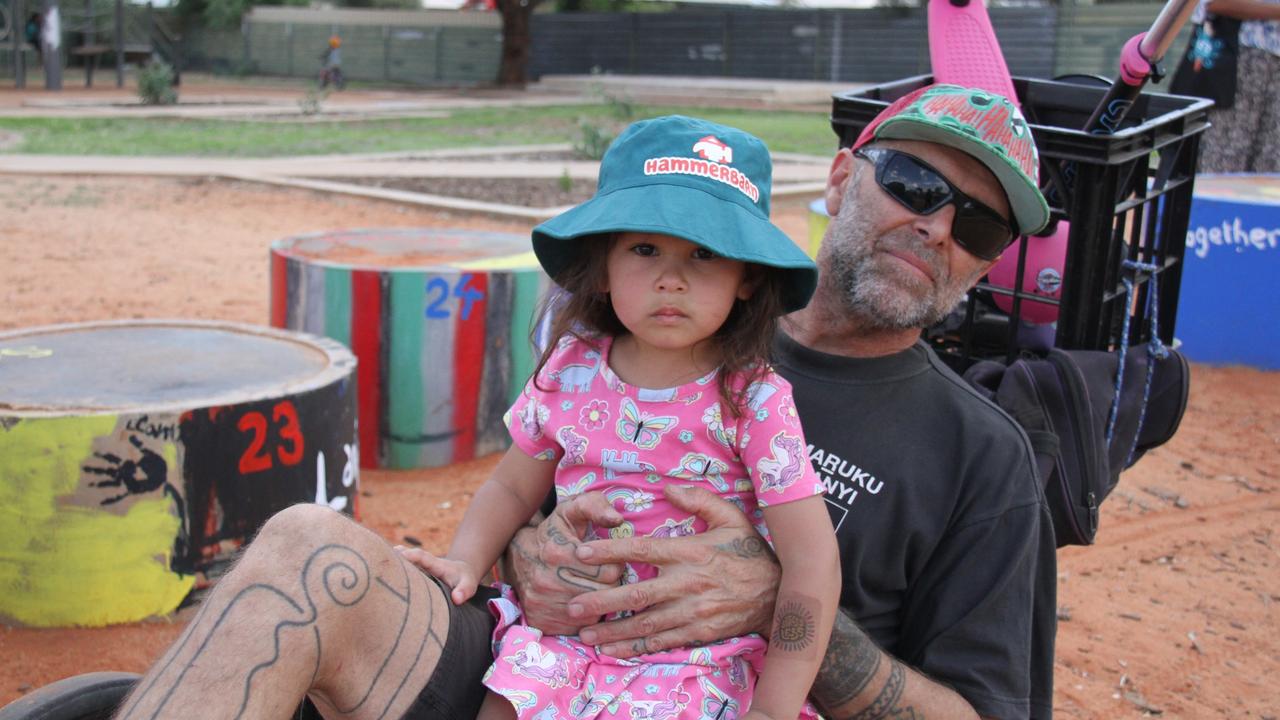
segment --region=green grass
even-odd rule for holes
[[[603,105],[499,108],[453,111],[449,117],[309,123],[252,122],[155,118],[66,119],[62,118],[0,119],[0,129],[20,134],[22,141],[4,152],[37,154],[139,156],[269,157],[320,154],[386,152],[564,142],[572,142],[579,137],[581,121],[617,131],[627,123],[616,119],[610,106]],[[679,112],[742,128],[764,139],[772,150],[827,156],[837,145],[824,113],[668,107],[637,105],[636,118]]]

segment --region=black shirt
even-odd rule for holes
[[[776,370],[792,384],[813,464],[826,486],[826,499],[839,541],[843,571],[842,604],[883,649],[962,694],[982,716],[1051,718],[1056,582],[1055,542],[1030,447],[1022,430],[1000,409],[977,394],[921,343],[895,355],[875,358],[836,357],[805,348],[780,332],[774,346]]]

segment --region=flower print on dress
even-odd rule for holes
[[[582,464],[585,453],[589,444],[586,438],[574,432],[571,426],[562,426],[557,432],[556,436],[565,453],[559,464],[561,468]]]
[[[616,431],[618,438],[642,449],[651,450],[656,447],[664,434],[678,424],[678,418],[674,416],[654,416],[639,410],[630,397],[624,397],[621,403],[621,417],[617,420]]]
[[[503,659],[512,665],[512,673],[519,676],[526,677],[554,689],[569,686],[584,662],[580,660],[573,661],[572,666],[568,657],[559,653],[545,650],[537,642],[530,642],[514,655]]]
[[[677,521],[673,518],[668,518],[660,525],[656,527],[649,533],[649,537],[660,538],[685,537],[695,534],[694,525],[696,517],[689,517],[683,520]]]
[[[643,511],[652,507],[655,497],[652,493],[625,488],[620,488],[606,492],[606,498],[616,506],[621,505],[619,509],[624,512],[634,513]]]
[[[776,435],[770,441],[772,456],[761,458],[757,464],[757,471],[759,475],[759,492],[763,493],[771,490],[781,493],[800,479],[804,474],[803,464],[807,462],[804,452],[805,448],[800,438],[783,432]],[[763,498],[760,504],[764,504]]]
[[[634,525],[630,522],[624,520],[616,526],[608,529],[608,536],[612,539],[620,539],[629,538],[634,536]]]
[[[596,473],[592,471],[585,474],[574,482],[561,485],[557,484],[555,488],[558,503],[562,503],[569,498],[582,493],[597,479]]]
[[[693,452],[685,454],[681,459],[679,466],[668,470],[668,475],[679,479],[700,481],[705,480],[718,492],[722,493],[728,491],[729,484],[722,475],[730,469],[728,464],[721,460],[702,453]]]
[[[726,427],[723,422],[723,412],[718,402],[707,407],[702,414],[701,421],[706,427],[708,436],[726,448],[734,449],[736,429],[732,427]]]
[[[579,424],[585,431],[594,431],[602,429],[610,418],[609,404],[606,400],[593,399],[580,409],[579,418]]]
[[[786,394],[782,400],[778,407],[778,412],[784,423],[790,427],[797,428],[800,426],[800,421],[792,394]]]

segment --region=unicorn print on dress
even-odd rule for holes
[[[624,397],[621,403],[621,416],[617,422],[616,431],[618,438],[645,450],[651,450],[656,447],[664,434],[678,425],[678,418],[674,416],[653,416],[639,410],[635,403],[628,397]]]
[[[584,354],[585,359],[594,361],[592,365],[578,364],[568,364],[557,370],[549,373],[549,378],[558,382],[560,391],[576,393],[589,393],[592,381],[598,374],[601,362],[601,354],[593,349]]]
[[[543,435],[543,424],[550,419],[550,410],[541,404],[535,399],[531,398],[527,404],[518,412],[517,416],[523,433],[532,440],[540,440]]]
[[[760,474],[760,492],[771,491],[781,492],[795,483],[804,475],[804,465],[808,463],[803,444],[800,438],[786,433],[780,433],[771,438],[770,445],[773,452],[771,457],[762,458],[757,465],[757,469]]]
[[[664,522],[649,533],[649,537],[660,538],[669,538],[689,536],[695,534],[694,525],[696,517],[689,517],[685,519],[677,522],[674,518],[667,518]]]
[[[517,675],[529,678],[554,689],[569,686],[576,671],[570,668],[569,658],[561,654],[545,650],[536,643],[529,643],[513,656],[505,658],[512,666],[512,672]],[[582,665],[582,661],[575,661],[574,666]]]
[[[556,438],[564,449],[565,453],[560,462],[560,467],[567,467],[582,464],[585,453],[589,444],[586,438],[578,434],[569,426],[563,426],[556,432]]]

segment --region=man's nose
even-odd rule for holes
[[[915,226],[917,232],[926,244],[941,247],[948,242],[952,241],[952,226],[956,209],[954,203],[949,203],[931,214],[918,216]]]

